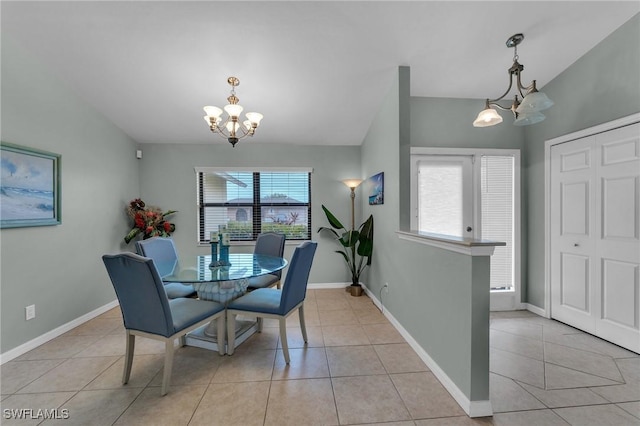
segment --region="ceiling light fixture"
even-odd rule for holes
[[[224,111],[229,116],[226,118],[222,118],[223,110],[214,106],[205,106],[204,110],[206,114],[204,118],[213,133],[217,133],[222,137],[227,139],[233,146],[241,139],[247,136],[253,136],[263,117],[262,113],[250,112],[246,113],[246,120],[240,124],[239,117],[243,110],[242,106],[238,104],[239,100],[235,94],[235,89],[240,83],[238,78],[230,76],[227,80],[228,84],[232,87],[230,95],[227,99],[229,104],[224,107]]]
[[[505,111],[510,110],[514,114],[515,120],[513,124],[519,126],[534,124],[544,120],[545,116],[540,111],[550,108],[554,103],[543,93],[538,91],[536,87],[536,79],[528,86],[523,86],[521,80],[521,76],[524,66],[518,62],[517,46],[521,43],[524,38],[523,34],[519,33],[512,36],[506,42],[507,47],[514,48],[513,64],[508,70],[510,77],[509,87],[502,96],[495,99],[487,99],[484,110],[479,113],[477,118],[473,123],[473,127],[486,127],[496,125],[502,122],[502,118],[493,107],[494,106]],[[504,107],[497,103],[508,95],[513,85],[514,76],[516,78],[517,92],[514,100],[510,107]],[[522,96],[522,102],[519,101],[518,95]]]

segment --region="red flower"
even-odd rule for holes
[[[163,225],[164,231],[168,233],[169,232],[171,231],[171,223],[169,222],[164,222]]]
[[[134,218],[134,222],[136,227],[142,229],[144,229],[146,224],[141,214],[140,213],[136,213]]]
[[[146,230],[144,231],[148,234],[151,234],[152,233],[154,229],[153,226],[147,226]]]

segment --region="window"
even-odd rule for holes
[[[217,231],[219,225],[226,225],[232,241],[254,241],[260,232],[283,232],[288,240],[311,240],[311,206],[310,201],[311,171],[302,169],[288,170],[246,170],[223,168],[196,168],[198,200],[198,243],[208,243],[210,231]]]
[[[510,156],[488,156],[482,155],[481,161],[481,230],[483,239],[506,242],[506,246],[497,246],[491,259],[491,290],[512,290],[515,282],[514,251],[514,158]]]
[[[459,237],[482,239],[505,242],[506,246],[496,247],[490,263],[491,309],[496,310],[520,308],[520,240],[519,207],[520,201],[519,186],[519,150],[444,148],[422,148],[414,147],[411,151],[411,205],[413,210],[410,229]]]

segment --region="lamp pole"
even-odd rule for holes
[[[346,179],[342,181],[346,186],[350,188],[351,208],[351,231],[355,230],[355,190],[361,183],[363,179]]]
[[[353,231],[355,228],[355,215],[354,211],[355,191],[355,187],[350,187],[351,208],[351,230]]]

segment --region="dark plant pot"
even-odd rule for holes
[[[357,297],[362,296],[363,292],[363,290],[362,286],[358,285],[352,285],[348,287],[352,296]]]

